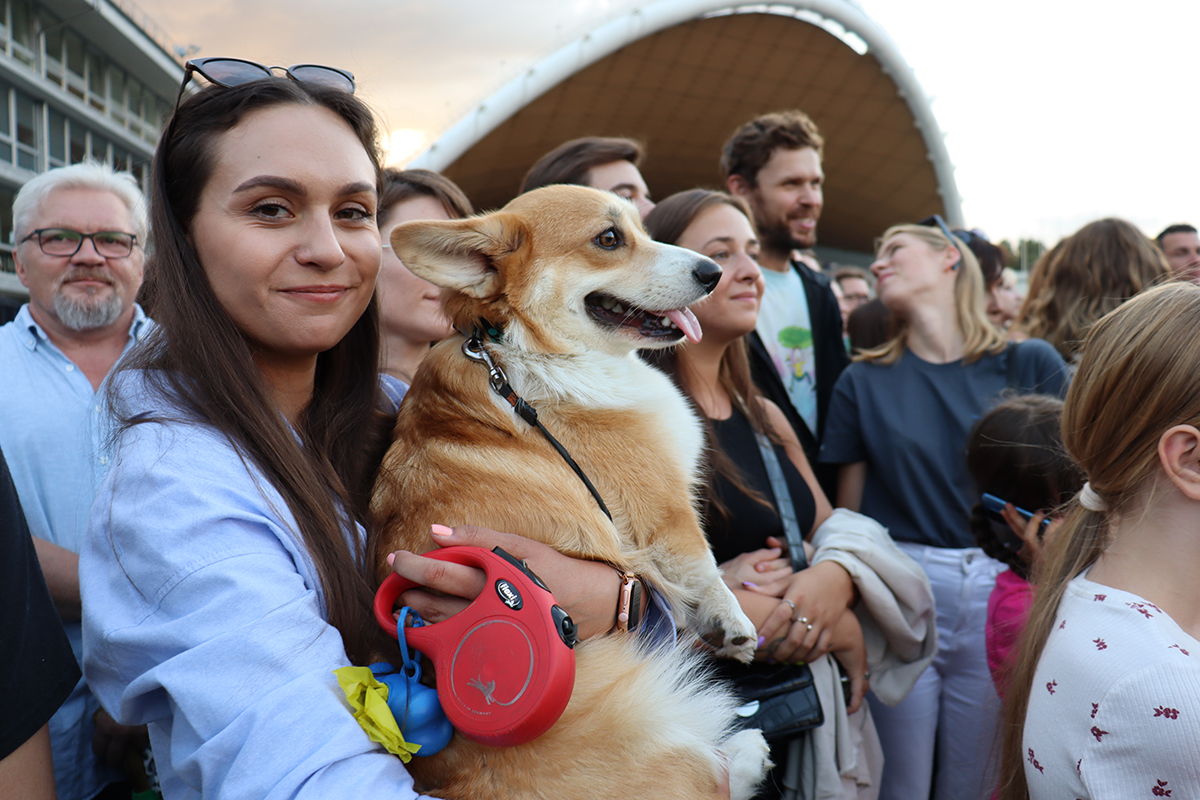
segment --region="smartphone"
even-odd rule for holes
[[[1007,502],[989,493],[984,493],[981,499],[986,515],[992,523],[993,529],[1002,543],[1010,549],[1017,551],[1024,547],[1024,541],[1014,533],[1002,515]],[[1050,522],[1050,517],[1045,517],[1040,524],[1038,534],[1039,538],[1044,537]],[[1014,506],[1018,514],[1027,522],[1033,518],[1034,514],[1022,508]]]

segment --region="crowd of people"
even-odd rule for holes
[[[774,767],[760,798],[1121,798],[1200,795],[1200,536],[1200,347],[1200,237],[1191,225],[1171,225],[1153,241],[1124,219],[1099,219],[1060,241],[1036,261],[1024,297],[1002,251],[979,230],[953,229],[938,215],[883,230],[870,268],[821,264],[813,253],[824,202],[823,135],[805,113],[785,110],[747,120],[712,157],[724,183],[653,200],[638,165],[651,156],[633,139],[589,137],[564,143],[529,168],[520,192],[563,182],[613,192],[636,206],[652,239],[697,251],[722,267],[720,283],[694,310],[703,339],[644,356],[673,380],[704,424],[707,448],[698,508],[723,578],[759,631],[757,660],[811,669],[826,722],[770,742]],[[130,175],[93,162],[50,170],[27,183],[14,200],[15,263],[30,300],[0,332],[0,495],[4,697],[0,704],[0,795],[114,800],[149,788],[168,798],[417,795],[404,764],[366,736],[339,693],[332,671],[394,648],[371,619],[370,492],[396,410],[431,344],[452,334],[435,287],[410,273],[388,246],[390,231],[407,220],[470,217],[471,200],[438,173],[381,168],[374,120],[345,71],[312,65],[286,77],[241,61],[198,59],[186,71],[206,85],[181,99],[161,135],[146,200]],[[462,528],[433,532],[437,544],[499,545],[532,564],[587,636],[649,635],[631,619],[625,578],[506,532]],[[425,588],[405,595],[428,621],[449,617],[479,590],[478,573],[398,551],[391,568]]]

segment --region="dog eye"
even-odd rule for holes
[[[595,244],[604,249],[609,250],[613,250],[622,245],[622,238],[619,232],[614,228],[609,228],[598,235],[594,240]]]

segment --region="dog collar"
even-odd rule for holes
[[[492,358],[483,345],[482,335],[501,337],[500,331],[491,326],[485,333],[477,327],[463,342],[462,351],[467,358],[486,366],[489,373],[489,383],[493,391],[512,406],[515,412],[530,425],[536,427],[561,456],[581,480],[596,501],[603,512],[611,521],[612,516],[597,490],[581,468],[565,448],[545,427],[538,419],[536,410],[513,390],[503,370]],[[499,338],[491,338],[491,341],[499,341]]]

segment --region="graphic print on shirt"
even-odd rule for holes
[[[1178,719],[1179,712],[1178,709],[1160,706],[1154,709],[1154,717],[1162,717],[1173,720]]]
[[[810,329],[797,326],[788,326],[779,331],[778,336],[779,351],[784,364],[776,364],[782,375],[786,376],[785,385],[794,402],[806,407],[797,407],[805,421],[815,428],[816,420],[816,402],[813,335]],[[806,408],[811,404],[811,412]]]
[[[802,282],[795,270],[790,269],[785,273],[763,270],[766,287],[761,306],[756,329],[785,388],[794,407],[814,435],[817,431],[818,417],[815,381],[815,349],[806,293]]]
[[[1166,788],[1170,782],[1157,779],[1156,783],[1157,785],[1152,788],[1151,792],[1154,796],[1169,797],[1171,796],[1171,790]]]

